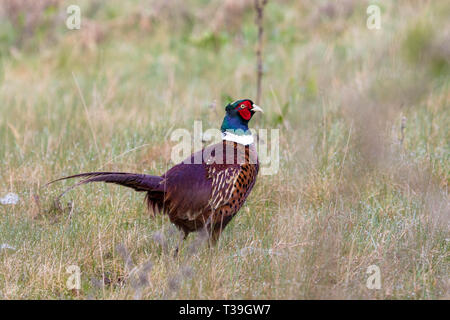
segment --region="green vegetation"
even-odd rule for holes
[[[217,247],[211,250],[201,242],[201,237],[191,235],[177,259],[172,256],[179,234],[165,216],[149,217],[141,195],[124,188],[99,184],[83,186],[66,194],[61,200],[62,210],[56,208],[52,202],[69,182],[43,187],[46,182],[65,175],[96,170],[112,170],[161,174],[172,165],[170,133],[175,128],[192,129],[193,120],[203,120],[203,129],[220,127],[227,99],[252,98],[256,93],[256,32],[252,1],[130,1],[26,1],[4,0],[0,5],[0,197],[12,191],[21,197],[17,205],[0,205],[0,242],[16,249],[0,249],[0,299],[129,299],[133,298],[156,299],[260,299],[450,299],[450,236],[449,232],[450,126],[450,3],[446,1],[384,1],[381,7],[381,30],[369,30],[366,26],[368,1],[318,1],[270,0],[265,12],[264,74],[262,102],[266,114],[253,118],[254,128],[280,128],[280,170],[276,176],[259,176],[256,186],[243,208],[225,230]],[[65,25],[67,5],[79,3],[83,19],[80,30],[68,30]],[[67,290],[67,266],[78,265],[81,270],[82,289],[78,292]],[[366,269],[373,264],[381,269],[381,290],[368,290]]]

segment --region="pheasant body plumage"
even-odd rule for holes
[[[215,241],[227,224],[239,210],[247,198],[255,183],[259,167],[253,145],[240,148],[236,142],[223,141],[222,146],[224,150],[231,146],[234,150],[235,156],[232,163],[225,163],[225,151],[222,159],[217,159],[214,150],[218,150],[217,145],[212,146],[211,156],[203,160],[202,164],[180,164],[174,167],[162,176],[165,190],[164,196],[159,197],[154,192],[150,192],[146,198],[151,207],[166,211],[172,223],[179,227],[186,234],[200,230],[206,226],[211,233],[212,240]],[[195,160],[196,154],[192,154],[190,161]],[[256,163],[252,163],[251,158],[252,153]],[[238,161],[242,153],[243,161]],[[205,155],[205,150],[200,151]]]
[[[224,139],[221,143],[209,146],[193,154],[184,161],[174,166],[161,176],[116,172],[94,172],[75,175],[53,181],[79,177],[84,179],[68,189],[67,191],[76,186],[92,182],[103,182],[117,184],[131,188],[139,192],[146,192],[146,201],[149,208],[154,212],[161,212],[168,215],[170,221],[183,231],[183,239],[191,232],[195,232],[206,228],[209,233],[212,243],[216,242],[221,232],[241,208],[254,186],[259,169],[259,164],[254,144],[245,144],[239,143],[241,136],[234,139],[226,138],[230,135],[234,136],[230,131],[236,127],[240,130],[245,127],[255,111],[262,111],[259,107],[253,104],[249,99],[237,101],[226,108],[227,114],[222,125]],[[251,138],[247,127],[245,138]],[[197,159],[201,159],[201,163],[196,163]]]

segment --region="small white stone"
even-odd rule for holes
[[[0,244],[0,250],[1,250],[5,249],[16,250],[16,248],[12,246],[8,245],[10,244],[2,243],[4,244]]]
[[[0,204],[6,205],[11,204],[15,205],[16,204],[17,204],[19,200],[19,196],[17,194],[13,193],[8,193],[2,198],[0,198]]]

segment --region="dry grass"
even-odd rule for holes
[[[53,200],[65,184],[42,188],[47,181],[67,174],[100,169],[162,174],[170,165],[170,132],[176,128],[192,129],[193,120],[202,119],[204,129],[220,126],[226,96],[251,97],[255,94],[255,56],[256,31],[250,7],[233,8],[233,1],[227,2],[234,14],[220,13],[229,28],[206,17],[221,3],[178,5],[177,13],[151,0],[146,12],[143,3],[115,1],[93,5],[80,2],[89,15],[85,30],[66,31],[63,24],[53,31],[55,39],[50,46],[20,45],[13,39],[1,48],[0,68],[0,196],[13,191],[21,196],[18,205],[0,205],[0,241],[17,249],[0,249],[0,297],[6,299],[92,299],[232,299],[335,299],[449,299],[449,130],[449,112],[448,5],[445,1],[400,1],[382,4],[382,30],[373,31],[366,29],[366,2],[348,1],[340,8],[331,1],[269,1],[265,14],[266,24],[264,95],[261,104],[267,113],[252,122],[256,128],[280,128],[280,172],[274,176],[260,176],[254,190],[213,251],[204,245],[204,235],[191,236],[176,260],[172,256],[179,234],[165,217],[148,218],[141,195],[115,186],[91,185],[72,191],[63,198],[63,211],[53,208]],[[67,267],[74,264],[82,269],[82,287],[79,292],[66,289]],[[368,290],[366,269],[373,264],[380,266],[382,282],[381,290]],[[175,25],[170,24],[171,14],[181,17]],[[137,13],[141,19],[138,25],[129,22]],[[0,31],[10,30],[0,23]]]

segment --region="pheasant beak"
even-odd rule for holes
[[[255,104],[253,104],[252,107],[251,111],[255,112],[259,112],[264,113],[263,109]]]

